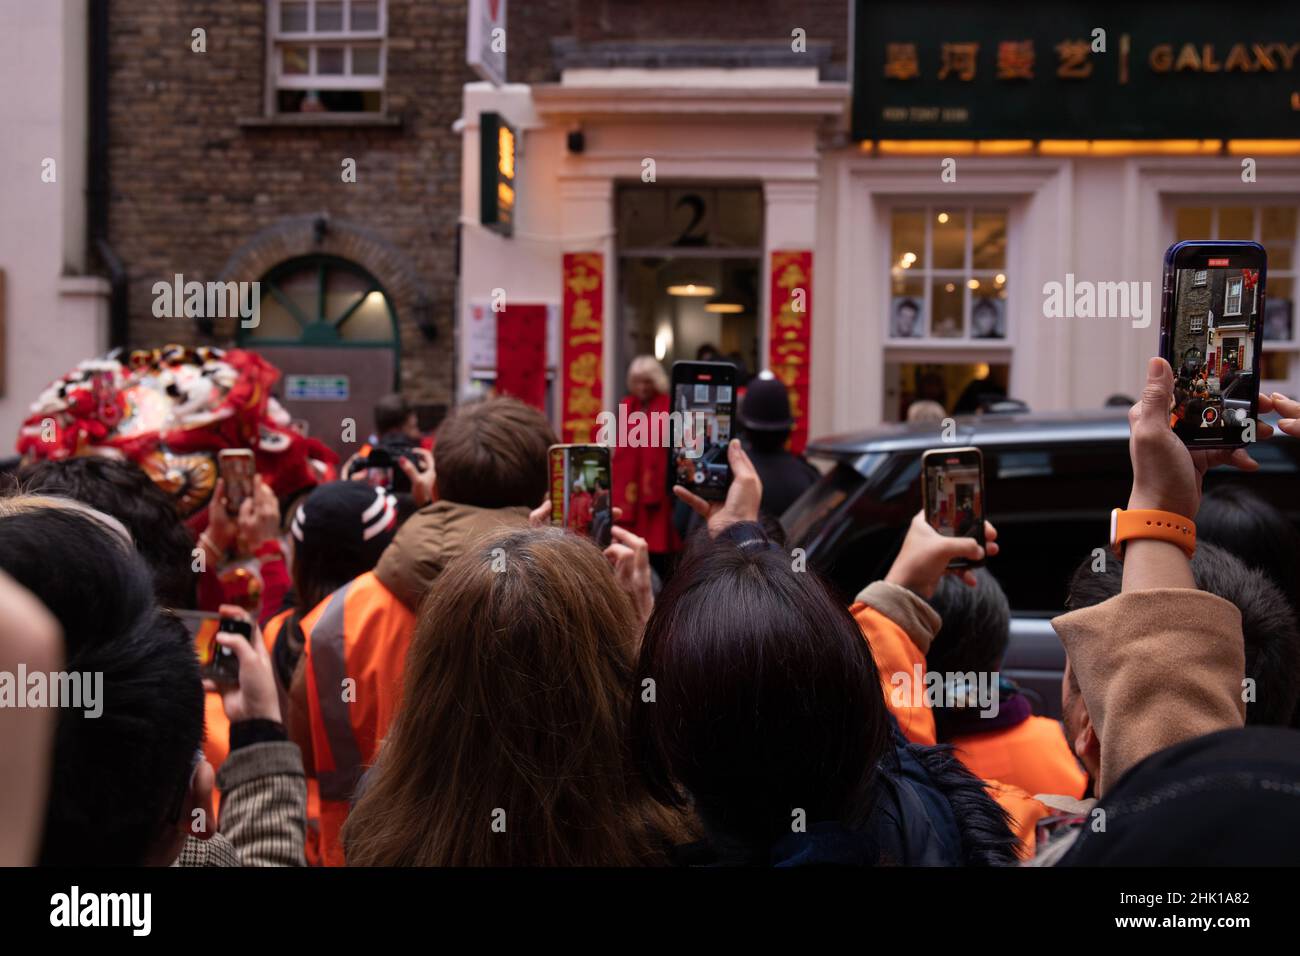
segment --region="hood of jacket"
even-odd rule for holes
[[[411,610],[416,611],[425,594],[448,562],[466,551],[473,541],[501,528],[527,528],[529,510],[523,506],[489,509],[447,501],[438,501],[424,507],[407,520],[382,555],[375,569],[376,577]]]

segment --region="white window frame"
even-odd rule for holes
[[[893,237],[893,216],[898,212],[921,211],[925,222],[924,245],[925,264],[933,261],[933,226],[939,212],[960,212],[967,218],[964,233],[963,268],[938,268],[928,265],[917,268],[914,274],[922,278],[921,299],[925,336],[905,338],[893,336],[893,268],[900,264],[887,259],[886,270],[888,292],[883,341],[889,347],[928,345],[984,349],[1009,347],[1013,342],[1012,316],[1011,277],[1007,270],[1010,257],[1010,234],[1013,211],[1011,205],[982,202],[938,203],[926,200],[911,201],[902,199],[887,205],[884,210],[889,239],[885,244],[886,255],[892,257]],[[1007,277],[1000,289],[1008,291],[1003,303],[1004,336],[997,338],[979,338],[972,335],[973,290],[968,285],[970,279],[999,274]],[[973,266],[973,218],[979,213],[1000,213],[1004,216],[1008,237],[1007,257],[1002,268],[976,270]],[[937,336],[932,333],[932,286],[935,279],[949,279],[962,285],[962,336]]]
[[[1191,317],[1190,316],[1189,331],[1194,332],[1203,332],[1205,328],[1205,315],[1196,315]]]
[[[341,3],[344,29],[337,31],[315,31],[316,10],[319,0],[271,0],[268,4],[266,109],[268,115],[281,115],[278,109],[278,91],[285,90],[321,91],[335,90],[378,91],[382,94],[386,85],[387,61],[387,0],[377,0],[378,12],[376,30],[354,31],[349,29],[353,0],[326,0]],[[306,3],[308,7],[308,30],[300,32],[285,32],[281,30],[281,8],[286,3]],[[309,53],[309,72],[305,74],[287,74],[282,72],[283,49],[290,46],[307,46]],[[344,74],[317,74],[317,52],[322,47],[341,47],[344,52]],[[355,75],[351,73],[353,49],[372,46],[378,50],[378,73],[373,75]]]
[[[1295,382],[1300,373],[1300,294],[1300,239],[1300,195],[1295,192],[1280,192],[1266,200],[1242,201],[1239,197],[1211,194],[1208,186],[1203,186],[1201,195],[1184,195],[1171,205],[1170,222],[1174,229],[1173,238],[1177,239],[1177,212],[1182,209],[1208,209],[1210,213],[1210,227],[1207,236],[1197,238],[1220,239],[1221,211],[1225,208],[1250,207],[1253,212],[1253,227],[1250,239],[1263,243],[1267,247],[1288,246],[1292,254],[1291,268],[1285,269],[1271,264],[1268,270],[1269,286],[1281,280],[1289,280],[1291,284],[1292,318],[1292,338],[1263,341],[1263,353],[1260,357],[1260,374],[1263,390],[1277,389],[1289,393],[1296,388]],[[1265,210],[1280,207],[1297,208],[1296,234],[1282,239],[1263,240],[1263,214]],[[1287,378],[1268,378],[1263,362],[1267,353],[1281,353],[1287,356]],[[1258,310],[1258,285],[1253,289],[1252,312],[1262,324],[1264,317]]]
[[[1193,276],[1193,287],[1202,287],[1206,285],[1208,280],[1208,269],[1201,269],[1199,270],[1195,270]]]
[[[1238,317],[1242,315],[1242,307],[1244,296],[1244,277],[1228,277],[1225,281],[1223,317]],[[1231,304],[1235,298],[1235,311]],[[1235,296],[1233,291],[1235,285]]]

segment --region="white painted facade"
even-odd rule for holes
[[[0,398],[0,456],[10,454],[29,406],[52,380],[107,349],[108,282],[85,274],[87,149],[87,0],[43,0],[0,4],[0,37],[4,38],[0,67],[0,139],[0,268],[4,273],[4,386]],[[54,183],[41,180],[46,159],[54,160]]]
[[[1300,205],[1300,155],[1257,156],[1257,182],[1242,182],[1242,156],[1141,155],[958,155],[956,182],[940,181],[941,155],[872,156],[847,138],[848,86],[818,82],[815,71],[602,71],[567,72],[560,83],[536,87],[469,84],[464,92],[461,325],[471,301],[487,301],[496,288],[518,302],[561,302],[561,254],[573,250],[605,253],[605,401],[609,407],[622,395],[623,370],[614,367],[618,326],[614,184],[640,181],[643,158],[654,158],[658,183],[711,181],[761,183],[765,202],[765,271],[773,250],[813,248],[811,436],[868,427],[885,420],[883,379],[885,362],[1010,362],[1010,393],[1037,411],[1099,408],[1112,393],[1136,394],[1157,344],[1163,251],[1174,239],[1174,209],[1179,202]],[[1008,338],[995,342],[888,341],[890,206],[923,202],[995,201],[1009,210],[1007,262]],[[515,236],[505,239],[478,226],[478,114],[496,110],[520,130]],[[1079,280],[1151,282],[1151,323],[1140,329],[1129,319],[1044,318],[1044,286],[1071,273]],[[1300,391],[1300,344],[1292,342],[1289,381],[1265,380],[1265,388]],[[565,134],[580,127],[586,140],[582,154],[568,153]],[[466,383],[469,371],[464,347],[459,349],[458,382]],[[767,302],[761,302],[759,324],[766,326]]]

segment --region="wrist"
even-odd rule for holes
[[[199,535],[199,544],[208,551],[215,560],[219,561],[224,557],[226,549],[217,541],[215,537],[206,530]]]
[[[909,573],[904,569],[891,568],[883,580],[885,583],[903,588],[926,600],[933,595],[934,586],[927,587],[923,580]]]
[[[1145,510],[1164,511],[1190,520],[1194,518],[1196,509],[1188,507],[1186,503],[1171,500],[1156,494],[1141,492],[1135,489],[1131,493],[1125,510],[1130,511]]]
[[[1197,588],[1190,561],[1185,551],[1172,542],[1158,539],[1135,539],[1127,542],[1124,559],[1124,566],[1121,591],[1126,592],[1172,588],[1193,589]]]
[[[229,548],[234,538],[234,534],[231,529],[223,528],[210,522],[204,533],[212,546],[223,551]]]
[[[229,736],[231,751],[257,743],[277,741],[284,741],[289,739],[278,714],[274,716],[267,715],[251,716],[231,723]]]

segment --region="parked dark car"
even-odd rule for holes
[[[848,602],[865,584],[884,576],[899,548],[908,523],[921,506],[920,457],[934,446],[975,445],[984,453],[987,516],[998,528],[1001,553],[986,565],[1005,590],[1013,612],[1011,642],[1001,671],[1028,692],[1038,713],[1059,717],[1060,683],[1065,654],[1048,620],[1063,611],[1069,577],[1080,562],[1097,548],[1108,549],[1110,510],[1125,506],[1131,483],[1127,413],[1123,408],[1082,413],[958,416],[952,442],[942,442],[939,424],[885,426],[859,434],[833,436],[810,443],[808,457],[833,461],[831,469],[781,517],[790,548],[803,547],[809,564],[825,576]],[[1300,520],[1300,442],[1279,433],[1272,440],[1251,446],[1261,470],[1249,475],[1225,467],[1206,475],[1206,489],[1222,482],[1244,482],[1296,522]]]

